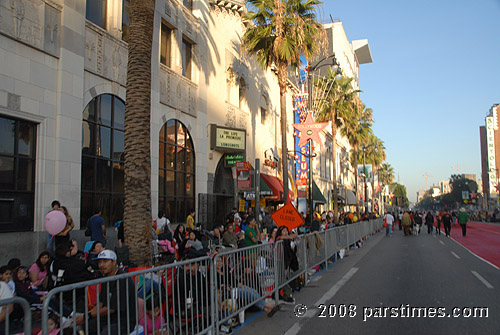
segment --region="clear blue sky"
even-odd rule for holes
[[[386,147],[387,160],[394,168],[398,179],[406,185],[410,201],[416,201],[416,190],[425,189],[424,173],[430,173],[429,186],[449,178],[455,171],[451,166],[470,167],[460,173],[474,173],[480,178],[481,165],[480,158],[479,126],[484,124],[484,118],[492,105],[500,102],[500,0],[424,0],[418,1],[374,0],[325,0],[320,13],[321,22],[329,21],[329,15],[342,21],[349,41],[368,38],[374,63],[360,65],[360,80],[361,96],[366,106],[374,110],[375,123],[373,127],[375,135],[382,139]]]

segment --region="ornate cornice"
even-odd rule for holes
[[[237,12],[241,14],[245,9],[245,2],[242,0],[209,0],[209,3],[220,8],[221,9],[229,10]]]

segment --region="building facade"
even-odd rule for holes
[[[498,157],[500,157],[500,131],[498,123],[498,119],[500,112],[500,104],[494,104],[485,118],[485,125],[480,127],[481,163],[481,175],[483,196],[487,199],[498,197],[498,191],[497,187],[499,180],[499,175],[500,163]]]

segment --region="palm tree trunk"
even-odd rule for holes
[[[283,91],[280,87],[280,112],[281,120],[280,127],[281,125],[282,155],[282,167],[283,189],[283,202],[285,203],[287,202],[289,189],[288,188],[288,160],[287,137],[287,126],[286,103],[286,87]]]
[[[334,112],[332,112],[332,121],[331,119],[332,127],[332,133],[333,137],[332,146],[332,163],[333,167],[332,171],[333,189],[334,213],[334,224],[338,224],[339,219],[338,196],[337,186],[336,167],[336,138],[337,128],[335,122]],[[347,202],[347,199],[344,200]]]
[[[131,262],[140,265],[151,265],[151,225],[152,221],[151,210],[151,165],[150,140],[151,78],[151,63],[154,11],[155,0],[131,0],[130,5],[130,36],[128,44],[128,57],[125,124],[124,140],[125,144],[125,192],[124,219],[125,241],[129,248]]]

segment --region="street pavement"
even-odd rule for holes
[[[247,316],[247,322],[235,332],[239,334],[313,334],[500,334],[500,271],[477,257],[451,239],[444,236],[428,235],[426,231],[418,236],[403,236],[403,232],[396,229],[392,238],[387,238],[380,232],[363,244],[362,248],[351,250],[349,255],[312,279],[308,285],[299,292],[294,293],[295,305],[286,305],[270,319],[263,313]],[[483,317],[452,317],[454,307],[460,308],[457,312],[484,314]],[[424,310],[413,310],[414,317],[407,317],[412,308],[426,307],[427,317],[423,317]],[[466,309],[477,307],[488,307],[488,317],[484,317],[485,311]],[[296,316],[297,311],[306,314],[301,317]]]

